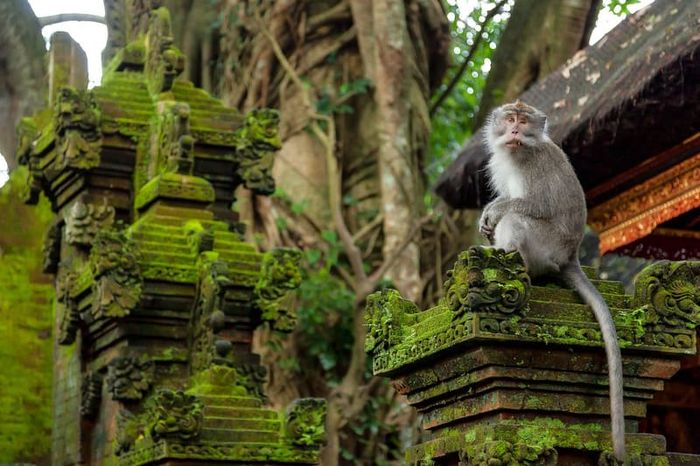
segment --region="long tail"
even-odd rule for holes
[[[624,419],[623,386],[621,353],[617,340],[616,330],[608,307],[602,296],[583,272],[577,260],[561,268],[564,280],[579,293],[584,301],[592,308],[602,332],[609,370],[610,406],[614,455],[618,460],[624,461],[626,456],[624,438]]]

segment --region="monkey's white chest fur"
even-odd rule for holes
[[[488,165],[489,169],[491,183],[493,187],[497,192],[499,196],[504,196],[510,198],[523,198],[525,195],[525,181],[519,169],[514,164],[509,154],[504,154],[497,150],[491,158]]]

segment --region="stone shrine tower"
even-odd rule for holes
[[[263,254],[242,239],[243,228],[231,208],[236,188],[242,185],[260,194],[271,194],[275,186],[270,174],[273,153],[279,148],[276,113],[263,109],[243,116],[177,76],[183,70],[185,57],[173,44],[168,10],[150,6],[154,2],[127,1],[129,28],[122,32],[125,46],[115,50],[100,86],[87,92],[83,53],[67,34],[54,35],[51,48],[50,108],[21,122],[19,158],[29,169],[28,202],[36,201],[41,191],[48,197],[58,218],[46,237],[44,271],[56,275],[57,303],[55,317],[53,464],[182,464],[317,465],[318,451],[324,439],[325,400],[298,399],[283,414],[265,407],[264,384],[266,372],[250,349],[253,330],[264,323],[279,331],[290,331],[296,322],[287,294],[299,285],[298,250],[276,250]]]

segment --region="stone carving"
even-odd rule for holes
[[[121,401],[132,400],[140,400],[149,389],[153,381],[155,371],[155,367],[153,361],[139,361],[136,357],[125,356],[116,358],[110,362],[106,379],[107,388],[113,399]]]
[[[670,462],[668,457],[661,455],[635,454],[628,454],[628,457],[624,464],[632,466],[669,466]],[[598,466],[619,466],[623,464],[615,458],[614,454],[611,452],[602,452],[598,461]]]
[[[246,390],[249,394],[262,400],[266,400],[266,396],[263,389],[267,379],[267,370],[264,366],[249,364],[239,364],[235,366],[239,382]]]
[[[452,310],[456,319],[468,312],[489,312],[509,314],[522,313],[526,310],[529,296],[530,280],[521,257],[517,252],[506,253],[502,250],[483,247],[472,247],[467,251],[460,253],[453,269],[448,272],[448,278],[444,285],[445,291],[445,302]]]
[[[145,432],[153,439],[172,438],[183,440],[188,440],[199,436],[203,419],[203,402],[195,396],[187,394],[180,390],[176,391],[160,389],[146,403],[146,418],[149,423]]]
[[[166,8],[158,8],[150,13],[149,25],[146,37],[146,47],[147,53],[145,69],[149,90],[154,95],[172,90],[174,79],[184,70],[185,58],[183,53],[173,45],[174,40],[171,34],[170,14]]]
[[[290,442],[294,445],[304,447],[312,447],[316,448],[322,445],[325,440],[325,420],[327,408],[326,400],[318,398],[302,398],[291,403],[287,409],[285,429],[286,435]]]
[[[128,239],[123,232],[112,230],[100,230],[95,236],[93,247],[90,254],[90,265],[93,278],[93,291],[94,299],[92,307],[92,314],[93,318],[112,317],[122,317],[128,315],[138,303],[141,296],[143,281],[138,264],[138,256],[133,242]]]
[[[221,299],[225,286],[231,283],[227,276],[228,270],[225,262],[217,261],[203,261],[200,265],[200,279],[198,284],[197,301],[192,317],[192,349],[191,364],[194,371],[203,370],[211,366],[214,361],[224,363],[231,348],[229,340],[218,340],[215,335],[225,328],[226,317],[220,309]],[[221,343],[217,346],[217,341],[224,341],[229,344],[224,349]]]
[[[636,278],[633,305],[642,308],[646,311],[647,324],[660,325],[672,327],[694,328],[700,325],[700,262],[683,262],[660,261],[645,268]]]
[[[482,466],[503,465],[538,466],[556,466],[558,459],[558,452],[553,448],[542,448],[519,443],[514,444],[503,440],[483,442],[472,448],[468,448],[464,451],[460,452],[460,459],[459,466]]]
[[[71,207],[65,220],[66,227],[65,229],[66,241],[70,244],[88,246],[92,245],[96,235],[99,230],[112,226],[115,218],[115,212],[114,208],[105,202],[101,205],[87,203],[79,198]]]
[[[56,146],[56,158],[55,165],[58,170],[70,167],[84,170],[96,167],[100,162],[100,149],[102,142],[102,137],[100,129],[100,112],[91,91],[81,91],[68,87],[62,87],[59,92],[56,101],[55,124]]]
[[[278,248],[266,253],[263,260],[260,279],[256,285],[254,292],[256,304],[261,311],[261,316],[264,321],[270,322],[275,330],[286,332],[291,332],[296,324],[296,312],[290,302],[291,298],[290,292],[298,287],[301,282],[301,275],[298,265],[301,255],[301,251],[288,248]]]
[[[120,457],[130,450],[137,438],[145,436],[144,427],[139,416],[126,409],[123,409],[118,412],[117,419],[117,432],[115,444],[115,454]]]
[[[80,314],[74,301],[70,296],[70,292],[73,285],[77,278],[75,272],[64,271],[57,276],[56,285],[57,313],[60,319],[58,341],[59,345],[70,345],[75,341],[81,322]]]
[[[81,385],[81,399],[80,412],[83,417],[92,418],[97,414],[101,398],[102,384],[102,377],[99,373],[87,372],[83,377]]]
[[[156,129],[158,136],[155,156],[158,164],[164,166],[167,171],[188,175],[192,174],[194,155],[193,151],[194,139],[190,134],[190,108],[188,104],[179,102],[166,102],[160,103]]]
[[[386,350],[391,346],[400,343],[402,335],[401,326],[404,315],[419,313],[417,306],[412,302],[402,297],[397,290],[387,289],[368,295],[364,317],[367,328],[367,334],[365,344],[366,351],[372,353],[381,350]]]
[[[62,222],[56,222],[52,224],[47,232],[42,249],[43,257],[43,272],[49,274],[55,274],[58,270],[58,266],[60,259],[60,251],[62,228]]]
[[[237,171],[238,176],[244,181],[246,187],[260,194],[270,194],[274,192],[275,186],[271,173],[274,154],[280,147],[280,142],[278,132],[279,115],[276,111],[267,109],[253,111],[246,115],[244,127],[237,133],[238,139],[236,143],[236,154],[239,165]]]

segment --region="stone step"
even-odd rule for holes
[[[205,405],[204,410],[204,417],[207,418],[247,419],[264,420],[279,420],[279,414],[275,411],[268,409],[254,408],[235,406],[219,406]]]
[[[230,250],[222,249],[224,250],[219,249],[219,246],[216,242],[214,248],[220,255],[220,259],[221,259],[233,262],[242,263],[255,264],[259,269],[259,266],[262,261],[262,255],[258,253],[254,253],[243,251]]]
[[[143,262],[154,263],[161,263],[178,264],[191,266],[193,262],[196,258],[196,254],[189,252],[184,254],[173,252],[163,248],[152,250],[141,248],[141,257]]]
[[[162,216],[169,217],[176,217],[181,219],[190,220],[210,221],[213,220],[214,216],[213,212],[206,210],[200,209],[179,207],[163,205],[157,205],[152,208],[151,212],[158,218]]]
[[[582,269],[586,276],[590,279],[597,279],[598,277],[598,271],[595,267],[589,266],[581,266]]]
[[[278,420],[254,419],[248,419],[225,417],[210,417],[205,415],[203,423],[204,428],[218,429],[241,430],[275,432],[279,432],[281,427],[281,422]]]
[[[526,317],[535,318],[553,319],[558,321],[581,322],[588,322],[593,323],[597,322],[590,307],[584,304],[541,301],[530,299],[530,309]],[[624,309],[609,307],[610,311],[614,318],[619,313],[629,312],[629,309]]]
[[[550,287],[532,286],[530,294],[530,299],[541,301],[545,301],[582,304],[584,302],[576,291],[568,289]],[[609,306],[620,308],[629,308],[632,297],[626,295],[601,293]]]
[[[164,237],[162,241],[144,240],[138,240],[139,249],[146,252],[160,250],[172,254],[186,255],[190,256],[195,254],[195,252],[191,245],[187,243],[173,243]]]
[[[624,284],[621,282],[610,280],[591,279],[591,283],[603,294],[613,294],[624,295],[625,291]],[[537,279],[533,281],[533,286],[549,289],[566,289],[562,283],[550,282],[544,280],[546,279]]]
[[[260,399],[253,397],[218,395],[213,395],[195,394],[200,398],[207,407],[229,407],[252,408],[262,408],[262,402]]]
[[[245,431],[239,430],[225,429],[203,428],[200,435],[202,440],[206,441],[229,442],[238,442],[273,443],[278,443],[280,440],[280,433],[278,432],[246,430]]]

